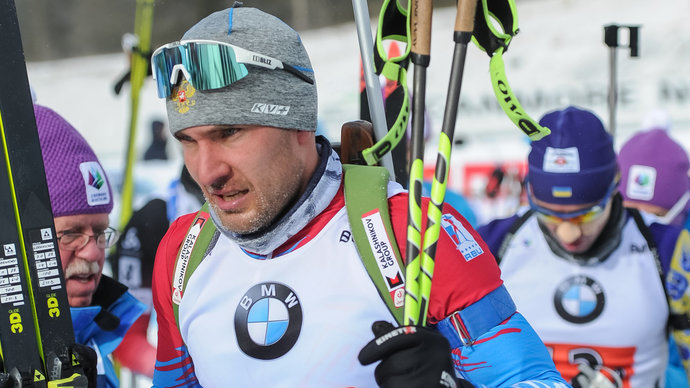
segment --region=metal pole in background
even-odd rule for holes
[[[629,40],[627,46],[622,46],[630,49],[630,57],[639,57],[639,47],[638,43],[639,37],[639,26],[631,26],[611,24],[604,26],[604,42],[609,48],[609,80],[608,99],[609,117],[609,131],[612,137],[615,137],[616,127],[616,112],[618,95],[617,78],[617,49],[619,45],[618,33],[620,29],[628,29],[629,33]]]

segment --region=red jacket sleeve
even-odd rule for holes
[[[147,329],[151,318],[151,314],[145,313],[137,319],[127,332],[122,342],[113,353],[113,356],[125,367],[135,372],[149,377],[153,376],[154,365],[156,356],[156,348],[149,343],[147,337]]]
[[[428,321],[434,324],[455,312],[464,308],[477,301],[493,290],[502,285],[499,268],[493,256],[490,252],[486,244],[463,216],[450,206],[444,204],[443,213],[447,220],[448,228],[441,227],[435,255],[435,267],[433,276],[428,315]],[[408,209],[408,193],[402,193],[389,198],[390,212],[394,231],[402,257],[405,258]],[[474,257],[461,253],[458,237],[459,235],[475,242],[479,245],[481,253]],[[424,198],[422,204],[423,215],[422,230],[426,227],[429,198]]]
[[[174,314],[172,304],[172,277],[179,248],[196,214],[190,214],[178,218],[170,227],[160,243],[157,252],[154,266],[152,290],[154,307],[157,315],[158,333],[158,340],[156,362],[153,383],[154,387],[193,386],[198,385],[194,376],[192,360],[187,351],[179,331]]]

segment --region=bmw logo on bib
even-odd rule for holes
[[[240,349],[250,357],[266,360],[275,359],[284,355],[294,346],[300,333],[302,322],[302,312],[299,300],[293,290],[281,283],[262,283],[254,286],[248,290],[242,298],[236,310],[234,319],[236,335]]]
[[[568,322],[580,324],[591,322],[599,316],[603,310],[605,305],[605,297],[601,285],[591,278],[581,275],[577,275],[569,278],[562,282],[558,287],[554,296],[554,303],[556,310],[560,316]]]

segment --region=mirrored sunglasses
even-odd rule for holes
[[[185,40],[167,44],[156,49],[152,55],[151,62],[153,78],[156,83],[159,97],[164,98],[168,97],[179,78],[181,72],[196,90],[204,91],[223,88],[247,76],[252,66],[275,70],[284,70],[311,84],[315,82],[303,72],[312,72],[312,70],[295,67],[268,56],[256,53],[227,43],[205,40]]]

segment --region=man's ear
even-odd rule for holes
[[[310,131],[296,130],[295,131],[295,135],[297,139],[299,145],[315,145],[315,132]]]

